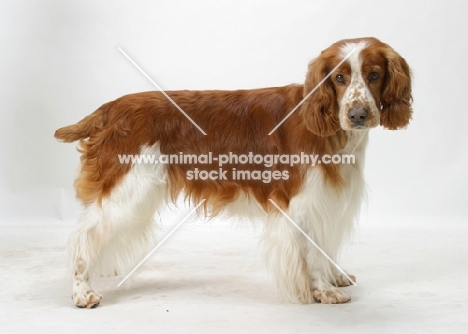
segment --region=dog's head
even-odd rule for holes
[[[405,60],[389,46],[374,38],[363,38],[337,42],[322,52],[320,56],[309,63],[308,71],[304,87],[304,97],[309,96],[303,104],[300,111],[308,129],[319,136],[329,136],[341,129],[346,130],[366,130],[381,125],[388,129],[394,130],[404,127],[409,123],[412,113],[411,76],[409,67]]]

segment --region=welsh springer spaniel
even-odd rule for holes
[[[264,256],[267,267],[274,277],[277,289],[289,301],[303,303],[345,303],[351,298],[338,287],[350,285],[349,276],[328,261],[337,258],[340,246],[351,230],[360,208],[364,189],[362,172],[369,129],[379,125],[392,130],[406,127],[412,115],[410,70],[405,60],[389,46],[374,38],[341,40],[323,51],[318,57],[310,62],[304,85],[233,91],[171,91],[166,93],[180,109],[158,91],[131,94],[105,104],[76,124],[56,130],[55,137],[64,142],[80,141],[81,168],[75,184],[78,199],[86,206],[69,244],[73,276],[73,301],[76,306],[91,308],[99,305],[102,295],[91,288],[90,281],[94,274],[113,275],[123,273],[143,257],[152,234],[153,216],[159,208],[182,195],[194,204],[203,203],[199,210],[212,216],[225,212],[235,214],[252,214],[265,218]],[[222,165],[214,158],[207,162],[193,160],[186,163],[163,163],[163,157],[186,156],[249,157],[249,161],[234,158]],[[122,155],[151,156],[161,163],[126,163],[119,159]],[[353,164],[326,163],[324,157],[340,157],[351,154],[355,159]],[[270,163],[256,164],[252,157],[267,161],[266,156],[276,158]],[[312,164],[304,156],[318,157],[318,163]],[[293,163],[293,156],[301,156],[301,163]],[[243,171],[243,177],[236,177],[236,171]]]

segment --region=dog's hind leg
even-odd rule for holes
[[[140,164],[133,164],[129,171],[112,190],[108,196],[87,205],[71,238],[69,245],[69,253],[71,262],[73,278],[73,300],[76,307],[91,308],[98,306],[102,295],[91,288],[90,281],[94,275],[102,275],[106,276],[124,273],[130,269],[143,258],[146,253],[148,244],[153,238],[153,217],[156,210],[166,201],[167,185],[164,180],[163,169],[161,165]]]

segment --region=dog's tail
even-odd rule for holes
[[[76,124],[60,128],[55,132],[54,137],[63,142],[73,142],[82,139],[88,138],[91,134],[92,130],[102,123],[102,109],[100,108],[93,113],[87,116]]]

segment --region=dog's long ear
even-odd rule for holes
[[[306,100],[301,107],[300,112],[308,130],[319,136],[330,136],[337,132],[340,128],[338,116],[339,109],[334,88],[329,78],[322,83],[320,82],[327,76],[329,69],[327,65],[330,62],[322,55],[310,62],[308,67],[308,71],[304,86],[304,97],[308,95],[313,89],[314,91]]]
[[[406,61],[390,47],[386,46],[384,53],[387,63],[387,69],[386,76],[381,95],[381,118],[380,122],[382,126],[388,129],[395,130],[406,126],[410,121],[412,114],[411,76],[410,69]]]

